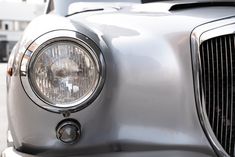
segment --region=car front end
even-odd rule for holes
[[[185,1],[174,1],[143,3],[136,1],[100,3],[90,2],[79,2],[73,1],[68,8],[66,15],[62,15],[65,9],[52,10],[53,13],[41,16],[30,23],[23,36],[12,51],[8,65],[7,90],[9,133],[9,147],[2,153],[3,157],[17,156],[22,157],[47,156],[116,156],[120,157],[129,156],[143,156],[154,157],[158,156],[229,157],[234,157],[234,99],[233,85],[235,43],[234,28],[235,18],[235,1],[205,1],[201,2]],[[53,6],[60,6],[57,1],[50,1],[49,6],[54,2]]]

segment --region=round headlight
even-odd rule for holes
[[[103,86],[104,80],[104,60],[100,50],[92,40],[81,34],[70,31],[57,31],[46,34],[34,41],[24,54],[21,64],[20,73],[22,84],[27,94],[35,103],[41,107],[51,111],[63,113],[66,111],[75,112],[87,106],[97,97]],[[65,33],[67,37],[62,37]]]
[[[31,70],[29,74],[29,78],[32,86],[37,95],[45,101],[50,104],[56,104],[65,107],[72,105],[75,103],[79,103],[83,101],[89,97],[93,93],[96,88],[99,81],[99,67],[98,63],[97,58],[91,50],[87,47],[85,47],[74,42],[64,41],[58,41],[52,43],[41,49],[33,59],[30,66]]]

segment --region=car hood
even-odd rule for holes
[[[148,3],[148,0],[144,0],[144,4],[136,3],[135,1],[131,2],[132,1],[120,2],[98,2],[100,1],[92,2],[87,1],[85,2],[79,2],[71,3],[68,7],[68,15],[74,14],[78,12],[84,12],[93,10],[98,9],[106,9],[111,8],[119,10],[126,8],[131,8],[131,11],[140,12],[167,12],[185,9],[202,7],[215,6],[235,6],[235,1],[233,0],[228,0],[224,1],[218,0],[178,0],[170,1],[166,2],[162,1]]]
[[[120,40],[120,42],[124,42],[128,38],[127,42],[134,41],[131,39],[141,40],[143,44],[148,41],[159,40],[165,39],[174,36],[174,40],[178,42],[184,40],[190,41],[190,33],[198,26],[210,22],[235,16],[235,10],[233,6],[229,6],[201,7],[195,7],[187,9],[187,8],[170,11],[169,8],[173,6],[176,2],[168,2],[162,3],[153,3],[139,4],[131,5],[127,3],[119,5],[121,8],[115,7],[108,7],[103,10],[89,10],[88,12],[76,13],[68,17],[77,28],[81,25],[89,29],[97,34],[101,34],[103,38],[106,38],[106,41]]]

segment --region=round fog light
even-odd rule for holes
[[[57,127],[56,131],[56,135],[59,140],[65,143],[69,143],[70,144],[74,143],[79,140],[81,133],[81,128],[79,123],[72,120],[65,120],[67,121],[62,121]]]

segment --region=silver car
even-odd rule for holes
[[[13,50],[8,63],[7,85],[8,117],[9,124],[8,135],[8,148],[2,152],[2,157],[53,157],[57,156],[76,157],[187,157],[235,157],[235,150],[235,44],[235,0],[183,0],[179,1],[139,0],[49,0],[46,10],[46,14],[32,21],[29,25]]]

